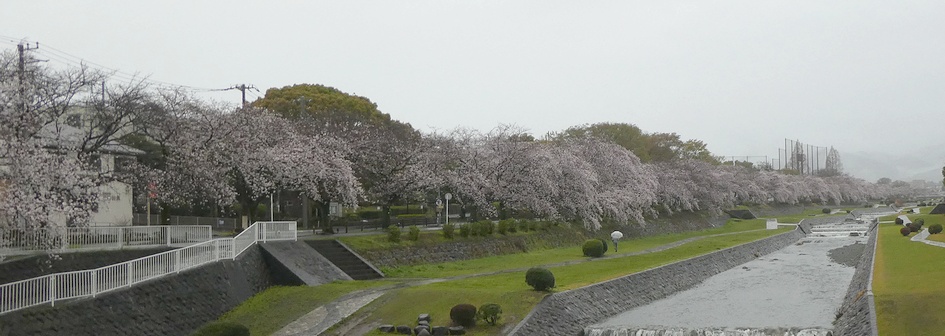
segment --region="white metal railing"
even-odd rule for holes
[[[43,229],[26,231],[14,229],[0,229],[0,255],[12,255],[34,253],[38,251],[53,250],[112,249],[133,246],[164,245],[168,246],[181,245],[187,245],[212,240],[212,233],[211,226],[203,226],[190,225],[186,226],[133,226],[127,227],[73,227],[57,229]]]
[[[48,303],[54,306],[57,301],[83,297],[94,297],[100,294],[117,289],[131,286],[138,283],[189,269],[224,259],[234,259],[256,242],[297,240],[296,222],[257,222],[233,238],[221,238],[198,243],[178,249],[91,270],[57,273],[0,285],[0,314],[29,307]]]

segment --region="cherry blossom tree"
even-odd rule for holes
[[[24,234],[32,234],[42,231],[50,234],[33,235],[40,238],[32,242],[39,247],[57,247],[62,230],[67,225],[85,225],[99,198],[97,186],[102,184],[104,178],[85,153],[81,152],[75,142],[61,137],[53,131],[62,116],[88,86],[88,81],[100,77],[84,68],[55,71],[40,67],[27,56],[25,71],[20,71],[13,55],[5,53],[0,56],[0,229],[15,230]]]
[[[325,135],[302,134],[287,120],[262,109],[246,108],[231,112],[216,107],[186,104],[181,114],[171,110],[163,124],[148,131],[152,139],[160,143],[164,155],[162,164],[150,167],[139,166],[138,178],[157,186],[159,200],[173,204],[191,201],[195,198],[215,201],[220,205],[238,204],[242,213],[252,219],[256,217],[255,209],[269,195],[280,190],[295,190],[317,201],[336,200],[346,204],[355,204],[361,193],[360,185],[354,175],[351,162],[344,158],[348,149],[344,141]]]
[[[445,173],[442,179],[445,186],[458,196],[459,201],[475,211],[477,215],[506,217],[509,211],[527,211],[540,216],[554,216],[554,210],[549,197],[553,182],[548,178],[547,169],[543,169],[544,147],[526,134],[522,129],[513,126],[503,125],[485,134],[466,129],[456,129],[450,134],[451,142],[448,153],[452,159],[445,162],[448,166],[439,168]]]

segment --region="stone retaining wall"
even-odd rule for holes
[[[710,277],[766,254],[776,251],[794,243],[806,235],[799,229],[796,230],[700,256],[604,282],[546,296],[512,331],[510,335],[576,335],[582,333],[584,327],[639,306],[645,305],[673,294],[693,287]]]
[[[115,264],[167,251],[172,248],[160,247],[156,248],[115,250],[87,252],[65,252],[54,255],[44,254],[20,257],[0,263],[0,284],[4,284],[46,275],[56,273],[92,269]]]
[[[840,316],[833,322],[835,336],[847,335],[854,336],[877,335],[876,326],[875,306],[871,289],[871,281],[878,229],[878,223],[874,223],[868,234],[869,238],[867,245],[857,263],[855,272],[843,302],[838,312]]]
[[[253,246],[235,260],[224,260],[186,271],[176,275],[159,278],[129,288],[108,293],[98,297],[58,303],[55,307],[41,306],[0,315],[0,336],[29,335],[188,335],[207,322],[212,321],[250,297],[270,286],[272,282],[269,271],[258,246]]]

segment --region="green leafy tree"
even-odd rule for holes
[[[699,140],[689,140],[683,141],[677,133],[645,133],[638,127],[632,124],[622,123],[596,123],[598,124],[584,125],[571,127],[561,132],[549,134],[549,138],[553,140],[593,137],[603,139],[614,143],[631,151],[643,162],[662,162],[683,159],[695,159],[718,164],[719,160],[707,148],[705,143]]]
[[[293,121],[305,133],[330,135],[344,140],[349,149],[345,158],[352,162],[355,173],[368,198],[379,202],[383,208],[381,213],[384,224],[390,224],[390,205],[412,201],[420,195],[420,191],[429,186],[429,166],[425,164],[429,155],[420,135],[411,125],[394,120],[390,116],[378,110],[377,105],[367,98],[347,93],[332,87],[315,84],[300,84],[268,89],[264,97],[253,102],[254,106],[264,108]],[[328,204],[330,199],[322,196],[323,202],[316,202],[322,222],[327,222]]]

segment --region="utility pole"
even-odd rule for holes
[[[256,92],[260,92],[259,91],[256,87],[252,85],[242,84],[237,84],[239,85],[235,85],[223,90],[240,90],[242,95],[242,105],[244,108],[247,104],[246,95],[246,90],[255,90]]]

